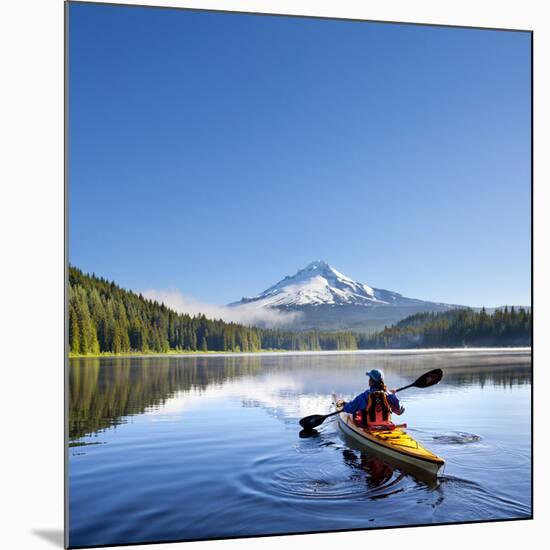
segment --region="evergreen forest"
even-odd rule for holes
[[[301,351],[483,346],[531,346],[532,322],[531,312],[524,308],[505,307],[488,314],[487,310],[459,309],[441,313],[420,313],[406,318],[392,326],[373,334],[348,332],[295,331],[254,327],[174,311],[163,304],[122,288],[104,278],[86,274],[74,267],[69,267],[69,349],[71,356],[132,353],[154,353],[210,351],[227,352],[252,352],[264,350],[296,350]]]

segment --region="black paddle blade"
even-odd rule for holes
[[[320,434],[317,430],[313,429],[302,429],[299,433],[299,437],[302,438],[318,437]]]
[[[306,430],[312,430],[316,427],[323,423],[327,416],[325,415],[314,414],[316,415],[312,415],[302,418],[298,423]]]
[[[436,384],[442,379],[443,375],[443,371],[440,369],[435,369],[426,373],[420,377],[414,382],[413,386],[419,388],[425,388]]]

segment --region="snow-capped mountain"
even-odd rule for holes
[[[317,261],[310,264],[305,268],[300,270],[293,276],[288,276],[259,295],[253,298],[243,298],[242,302],[261,302],[264,307],[285,307],[328,304],[368,304],[378,301],[372,288],[364,284],[357,283],[339,272],[323,261]]]
[[[231,307],[255,307],[300,312],[299,328],[350,329],[375,329],[394,322],[414,313],[428,311],[442,311],[459,307],[455,305],[425,301],[406,297],[396,292],[371,287],[364,283],[357,282],[341,273],[324,261],[320,260],[311,263],[292,276],[288,276],[255,297],[246,297],[237,302],[230,304]],[[293,321],[295,329],[297,320]]]

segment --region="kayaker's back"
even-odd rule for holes
[[[351,402],[342,402],[341,405],[344,412],[352,414],[355,421],[358,425],[364,428],[381,427],[390,427],[393,425],[392,418],[392,413],[401,414],[404,410],[395,394],[387,392],[385,385],[372,387],[358,395]]]
[[[356,412],[354,416],[354,421],[362,427],[370,429],[377,427],[385,427],[390,428],[394,426],[391,417],[392,409],[388,401],[388,394],[383,390],[368,390],[367,404],[365,408]]]

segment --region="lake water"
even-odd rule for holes
[[[80,359],[70,361],[69,464],[70,546],[81,546],[197,539],[531,517],[531,353],[524,351],[462,351],[447,353],[378,353],[178,357]],[[436,482],[426,481],[377,457],[342,434],[334,417],[326,420],[315,437],[301,438],[298,420],[305,415],[330,412],[332,392],[349,400],[366,387],[365,370],[383,368],[389,388],[405,385],[436,366],[444,370],[442,383],[427,389],[410,389],[399,394],[406,411],[399,421],[407,422],[412,436],[447,461],[444,472]]]

